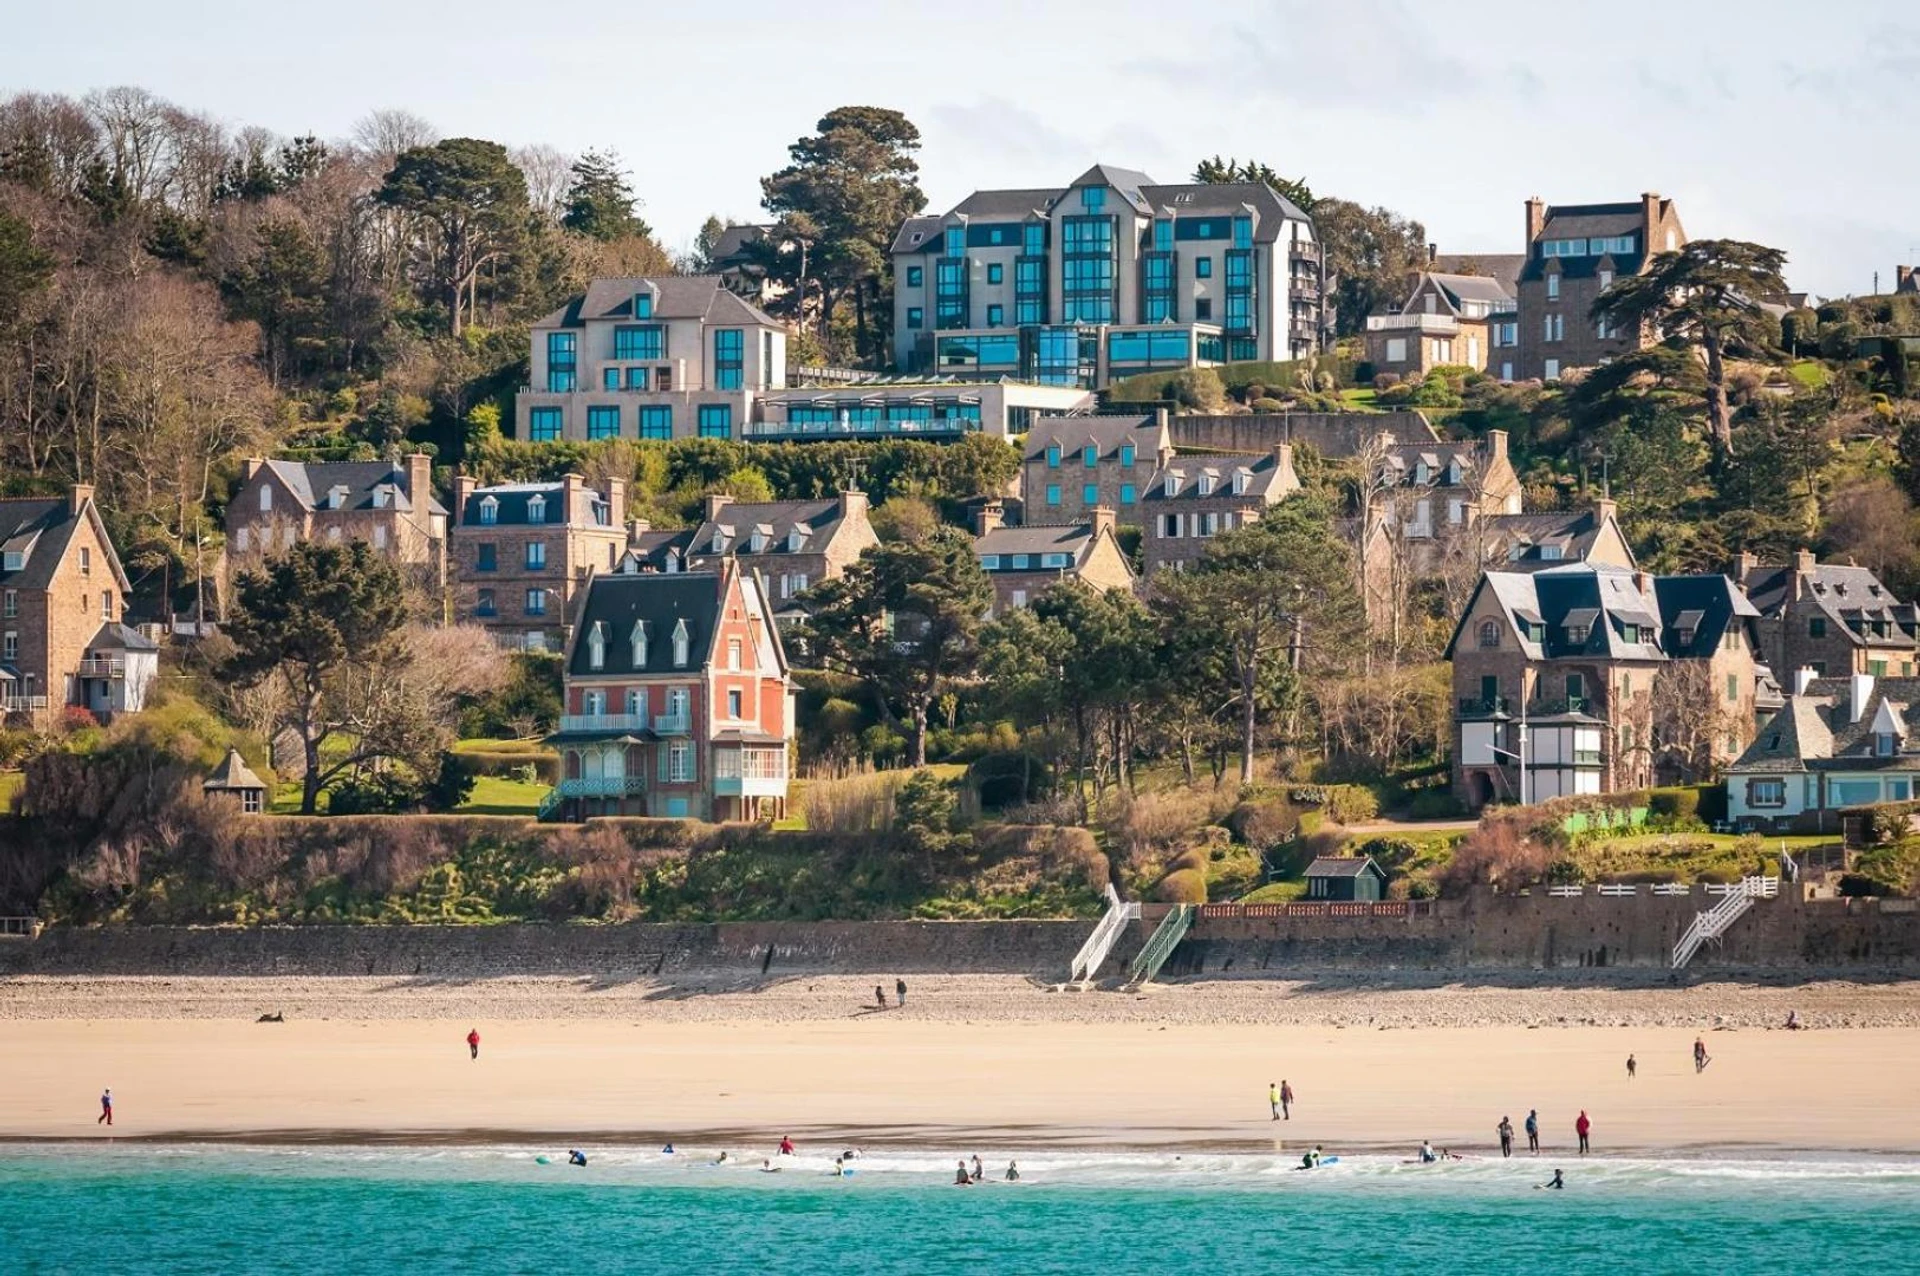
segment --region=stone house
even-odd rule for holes
[[[1491,370],[1504,379],[1556,381],[1566,369],[1593,366],[1652,343],[1652,330],[1616,331],[1589,318],[1592,302],[1618,278],[1645,272],[1654,256],[1680,248],[1688,240],[1672,201],[1647,192],[1636,202],[1551,207],[1535,196],[1526,202],[1527,261],[1518,280],[1517,345],[1510,349],[1496,341]]]
[[[1760,728],[1749,747],[1728,767],[1725,778],[1729,820],[1744,829],[1836,831],[1845,810],[1883,803],[1912,801],[1920,776],[1920,678],[1881,678],[1865,673],[1819,679],[1802,670],[1795,675],[1794,691]]]
[[[560,751],[561,779],[541,809],[542,819],[619,815],[730,821],[776,818],[784,814],[794,729],[793,684],[777,627],[759,583],[730,558],[713,571],[592,573],[577,597],[563,670],[563,717],[549,741]]]
[[[574,594],[591,571],[609,572],[617,566],[627,543],[625,480],[610,477],[603,491],[590,487],[579,474],[567,474],[558,482],[479,486],[471,476],[456,477],[450,547],[453,582],[453,613],[456,621],[483,625],[510,649],[557,651],[564,647]]]
[[[1258,520],[1264,511],[1301,487],[1293,466],[1293,446],[1282,442],[1265,454],[1191,454],[1175,457],[1158,470],[1147,483],[1141,505],[1145,517],[1142,542],[1143,576],[1165,569],[1182,570],[1202,557],[1211,537]]]
[[[987,503],[977,512],[974,552],[995,590],[994,617],[1028,605],[1034,597],[1063,580],[1078,580],[1100,590],[1131,589],[1136,577],[1118,541],[1113,509],[1096,505],[1085,522],[1075,525],[1002,526],[998,503]]]
[[[120,624],[130,585],[94,501],[92,485],[74,484],[66,497],[0,499],[0,716],[39,725],[66,706],[86,707],[102,717],[140,710],[158,671],[158,645]]]
[[[1488,571],[1468,602],[1444,655],[1452,664],[1456,712],[1453,749],[1454,791],[1468,807],[1637,789],[1653,783],[1656,760],[1673,758],[1676,738],[1685,735],[1688,752],[1728,760],[1745,745],[1763,689],[1751,625],[1758,615],[1734,585],[1722,577],[1672,577],[1662,586],[1646,574],[1594,563],[1571,563],[1528,572]],[[1687,661],[1699,671],[1665,679],[1656,705],[1656,678],[1675,661]]]
[[[1367,613],[1377,627],[1387,626],[1419,585],[1443,574],[1457,559],[1466,566],[1466,581],[1474,581],[1488,558],[1485,519],[1521,513],[1523,492],[1508,455],[1508,435],[1496,429],[1473,441],[1403,443],[1384,437],[1369,449],[1377,455],[1374,483],[1360,544]]]
[[[1138,524],[1142,516],[1141,499],[1150,480],[1175,455],[1165,410],[1147,416],[1093,416],[1040,418],[1026,438],[1020,480],[1025,522],[1031,525],[1073,525],[1085,522],[1096,505],[1111,508],[1121,524]]]
[[[1763,565],[1751,554],[1739,555],[1731,572],[1760,613],[1759,632],[1764,660],[1783,680],[1802,668],[1811,669],[1816,677],[1840,677],[1857,672],[1883,677],[1913,677],[1920,648],[1920,620],[1913,605],[1897,600],[1870,569],[1847,564],[1820,563],[1810,551],[1799,550],[1790,564]]]
[[[1465,367],[1485,372],[1489,355],[1490,325],[1497,315],[1502,322],[1510,321],[1515,304],[1513,295],[1494,277],[1422,272],[1406,299],[1393,311],[1367,316],[1364,356],[1376,375],[1421,376],[1439,366]]]
[[[228,504],[225,517],[226,562],[229,573],[302,541],[337,544],[359,540],[399,563],[415,566],[422,581],[437,591],[444,582],[449,513],[432,492],[430,456],[414,452],[397,465],[390,462],[307,462],[250,458],[244,464],[241,484]]]

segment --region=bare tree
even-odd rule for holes
[[[1635,725],[1642,723],[1640,738],[1649,742],[1650,769],[1683,784],[1712,778],[1719,740],[1742,737],[1743,722],[1739,714],[1730,709],[1719,693],[1710,660],[1680,659],[1661,667],[1654,675],[1652,693],[1636,716]]]
[[[403,151],[435,143],[441,136],[432,124],[421,117],[403,109],[386,108],[375,110],[355,123],[349,140],[378,180],[392,168],[394,162]]]
[[[572,179],[573,157],[548,144],[541,143],[517,148],[511,152],[511,158],[525,175],[529,206],[549,223],[557,223],[564,208],[566,195]]]
[[[170,116],[179,113],[169,103],[141,87],[119,86],[89,93],[84,100],[85,107],[100,132],[110,169],[134,199],[144,201],[160,197],[167,172],[172,131]]]

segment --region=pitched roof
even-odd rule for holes
[[[651,320],[695,319],[710,324],[734,323],[779,328],[780,323],[727,288],[719,275],[630,277],[599,278],[592,281],[585,293],[538,321],[534,328],[581,327],[589,320],[632,319],[634,294],[648,288],[654,292]]]
[[[1671,657],[1709,658],[1719,648],[1727,632],[1748,620],[1758,620],[1759,613],[1734,582],[1724,575],[1656,576],[1654,586],[1663,624],[1663,647]]]
[[[1144,416],[1130,415],[1044,416],[1034,420],[1027,436],[1023,460],[1044,462],[1048,448],[1057,444],[1065,455],[1078,452],[1089,444],[1096,446],[1101,459],[1117,454],[1122,444],[1131,443],[1136,447],[1136,460],[1156,460],[1161,450],[1171,448],[1169,433],[1154,413]]]
[[[1522,650],[1529,659],[1596,658],[1658,662],[1667,658],[1662,649],[1657,601],[1642,592],[1635,572],[1609,565],[1586,563],[1564,563],[1529,574],[1503,571],[1486,571],[1445,652],[1450,660],[1482,590],[1491,590],[1507,615]],[[1536,639],[1528,633],[1529,624],[1544,626],[1545,634]]]
[[[644,570],[665,571],[670,559],[676,562],[684,562],[693,544],[696,528],[683,528],[633,532],[629,535],[628,546],[623,555],[620,568],[622,572]]]
[[[263,463],[308,510],[321,509],[335,489],[344,489],[342,509],[353,510],[376,508],[375,494],[384,488],[393,508],[404,512],[415,510],[414,495],[408,489],[408,474],[403,466],[387,461],[361,462],[311,462],[271,459]],[[429,492],[427,496],[427,508],[430,513],[446,514],[445,507]]]
[[[1458,466],[1462,486],[1480,467],[1481,443],[1467,442],[1430,442],[1396,443],[1388,446],[1382,458],[1382,468],[1394,477],[1396,483],[1416,483],[1420,465],[1424,463],[1428,470],[1428,485],[1436,487],[1450,486],[1445,481],[1449,466]]]
[[[1157,470],[1141,494],[1142,502],[1162,502],[1183,499],[1212,499],[1235,496],[1252,497],[1271,503],[1301,486],[1292,471],[1281,469],[1275,453],[1181,454]],[[1247,475],[1245,492],[1237,493],[1233,490],[1234,475],[1242,470]],[[1210,492],[1203,498],[1199,490],[1202,477],[1213,478]],[[1168,491],[1168,478],[1175,480],[1172,492]]]
[[[999,566],[987,570],[1018,571],[1060,570],[1045,568],[1038,560],[1025,567],[1014,568],[1009,560],[1015,555],[1035,556],[1050,553],[1067,553],[1073,566],[1079,566],[1094,543],[1093,527],[1089,522],[1075,525],[1001,526],[975,538],[973,547],[976,557],[999,556]]]
[[[1870,569],[1851,564],[1815,563],[1805,572],[1795,565],[1759,565],[1746,573],[1741,584],[1761,617],[1780,619],[1794,600],[1798,578],[1800,601],[1811,603],[1841,628],[1841,632],[1861,646],[1912,649],[1920,622],[1915,607],[1896,598]],[[1876,622],[1883,628],[1878,635],[1872,631]]]
[[[704,667],[718,626],[723,576],[716,571],[671,573],[595,574],[582,594],[567,661],[568,675],[593,677],[684,672]],[[645,625],[647,659],[642,667],[633,664],[633,632],[637,622]],[[688,661],[683,666],[673,664],[673,636],[683,623],[686,628]],[[604,663],[600,669],[591,668],[589,647],[596,631],[603,638]]]
[[[234,791],[254,789],[263,790],[268,786],[246,763],[237,749],[230,747],[227,756],[203,782],[203,791]]]
[[[949,216],[957,214],[973,218],[997,217],[1002,218],[1023,218],[1036,213],[1043,217],[1066,191],[1061,188],[1034,188],[1028,189],[985,190],[973,192],[948,212]],[[939,223],[943,218],[936,217],[929,220]]]
[[[88,650],[120,650],[136,652],[158,652],[159,645],[123,623],[107,622],[100,627],[86,645]]]
[[[1305,870],[1304,876],[1311,878],[1356,878],[1371,870],[1384,878],[1385,874],[1369,856],[1321,856],[1315,858]]]
[[[1523,572],[1587,560],[1613,516],[1595,507],[1575,510],[1482,515],[1479,523],[1491,556],[1503,561],[1502,570]]]
[[[494,502],[495,512],[493,523],[502,526],[529,524],[528,505],[536,495],[545,501],[543,524],[564,526],[567,518],[564,482],[547,483],[518,483],[476,488],[469,495],[461,514],[461,525],[483,526],[479,512],[489,498]],[[593,506],[606,521],[598,522],[599,526],[610,526],[610,506],[603,493],[586,488],[592,497]]]
[[[702,522],[692,534],[689,549],[697,555],[718,552],[773,555],[791,553],[822,554],[845,522],[838,498],[820,500],[761,502],[730,502],[720,507],[713,517]],[[721,530],[727,535],[724,551],[714,549],[714,537]],[[756,533],[767,538],[761,550],[755,551],[751,544]],[[797,531],[801,539],[797,547],[791,545],[791,538]]]
[[[893,254],[897,254],[924,251],[929,241],[938,242],[943,218],[937,215],[924,215],[906,218],[897,232],[889,250]]]
[[[1527,253],[1457,253],[1453,254],[1436,254],[1429,263],[1433,271],[1456,276],[1486,276],[1495,280],[1510,297],[1516,295],[1519,275],[1527,260]]]
[[[1920,678],[1877,678],[1861,675],[1855,677],[1814,679],[1803,693],[1789,696],[1781,709],[1766,723],[1730,770],[1748,773],[1796,773],[1809,771],[1870,770],[1920,771]],[[1881,757],[1874,737],[1882,733],[1894,736],[1894,753]],[[1866,693],[1857,710],[1853,702],[1856,688]]]
[[[19,590],[43,590],[49,587],[79,527],[69,498],[0,498],[0,553],[23,555],[19,570],[6,571],[4,558],[0,558],[0,585]],[[106,565],[123,594],[131,588],[96,506],[89,498],[84,508],[108,557]]]
[[[1484,301],[1496,307],[1514,302],[1514,294],[1498,280],[1487,276],[1465,275],[1429,271],[1429,277],[1444,290],[1457,304],[1464,301]]]
[[[719,268],[742,254],[747,247],[765,239],[774,228],[774,224],[738,224],[725,227],[712,245],[710,253],[711,264]]]

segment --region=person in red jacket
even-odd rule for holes
[[[470,1048],[470,1058],[477,1060],[480,1041],[480,1035],[475,1027],[467,1034],[466,1041]]]
[[[1589,1135],[1591,1124],[1585,1111],[1581,1110],[1576,1121],[1575,1126],[1579,1144],[1579,1152],[1584,1155],[1589,1151]]]
[[[795,1147],[789,1136],[783,1136],[778,1147],[779,1154],[785,1156],[790,1156],[795,1154]]]

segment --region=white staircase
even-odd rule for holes
[[[1684,968],[1701,947],[1710,940],[1718,940],[1758,899],[1776,897],[1780,879],[1776,877],[1747,877],[1736,885],[1718,888],[1724,897],[1709,910],[1699,913],[1673,949],[1672,969]],[[1716,887],[1709,885],[1709,892],[1715,891]]]
[[[1070,970],[1068,984],[1086,985],[1093,979],[1110,954],[1120,935],[1128,923],[1140,917],[1140,904],[1122,901],[1110,883],[1106,890],[1108,909],[1074,958]]]

